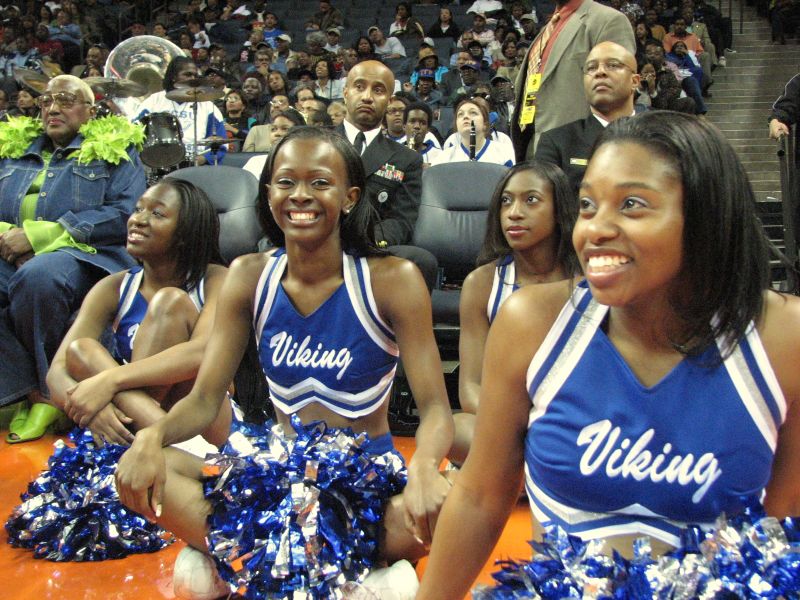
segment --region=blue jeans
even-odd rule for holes
[[[67,330],[73,313],[79,309],[83,299],[91,288],[105,273],[100,269],[65,252],[58,251],[33,257],[19,269],[0,259],[0,406],[36,389],[47,397],[46,377],[50,362]]]

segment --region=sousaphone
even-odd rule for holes
[[[146,35],[132,37],[118,44],[109,55],[105,66],[104,77],[130,80],[144,87],[147,96],[163,89],[162,81],[168,64],[176,57],[185,55],[181,49],[172,42],[156,36]]]

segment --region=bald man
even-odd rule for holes
[[[634,115],[634,97],[640,82],[635,56],[624,47],[613,42],[603,42],[593,47],[583,66],[583,83],[585,95],[591,112],[589,116],[558,127],[542,134],[535,155],[536,159],[552,163],[562,168],[567,175],[576,192],[582,179],[591,150],[596,140],[608,124],[620,118]]]
[[[381,126],[386,109],[394,89],[394,75],[386,65],[377,61],[364,61],[356,65],[349,71],[343,93],[346,112],[344,121],[336,130],[344,136],[360,151],[367,178],[366,195],[378,212],[379,220],[375,233],[376,241],[380,246],[388,248],[391,253],[408,259],[417,264],[431,289],[435,281],[437,266],[433,256],[421,249],[410,246],[417,217],[421,192],[422,159],[418,153],[385,137],[382,133]]]

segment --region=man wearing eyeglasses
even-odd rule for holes
[[[52,78],[39,100],[43,131],[37,136],[17,135],[29,145],[18,153],[0,149],[0,353],[2,366],[10,373],[0,373],[0,405],[27,394],[34,401],[46,400],[48,395],[45,379],[50,361],[66,330],[70,316],[78,309],[85,295],[101,277],[132,265],[132,260],[125,251],[126,223],[136,201],[146,189],[144,171],[137,152],[132,145],[125,149],[123,157],[77,159],[85,140],[78,130],[95,115],[94,96],[87,83],[69,74]],[[0,127],[14,127],[4,122]]]
[[[576,192],[583,177],[591,150],[596,140],[608,124],[620,118],[632,116],[635,112],[634,105],[635,92],[640,83],[640,76],[636,71],[637,63],[633,54],[623,47],[613,42],[603,42],[593,48],[586,59],[583,69],[583,87],[591,112],[589,116],[550,130],[542,134],[535,155],[536,159],[552,163],[560,167],[567,175]]]
[[[547,23],[541,23],[539,32],[526,53],[515,83],[516,98],[514,115],[512,119],[512,137],[518,162],[532,158],[541,135],[547,131],[588,115],[589,107],[585,99],[576,92],[582,80],[581,69],[590,50],[601,42],[612,41],[634,53],[636,47],[632,28],[626,16],[617,10],[594,0],[555,0],[556,10]]]

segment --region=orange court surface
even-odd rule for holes
[[[15,600],[127,600],[172,599],[172,567],[177,554],[185,546],[181,541],[156,553],[133,555],[121,560],[78,563],[58,563],[34,559],[31,551],[9,547],[7,534],[3,528],[0,557],[4,578],[4,597]],[[20,500],[20,495],[45,466],[57,436],[46,435],[38,441],[14,445],[6,444],[4,430],[0,438],[0,508],[4,522]],[[495,560],[503,558],[529,558],[531,550],[527,542],[531,535],[530,511],[526,502],[520,502],[515,508],[500,540],[478,581],[490,584]],[[414,438],[395,437],[395,444],[407,459],[414,451]],[[419,575],[424,572],[425,560],[421,560],[417,569]]]

